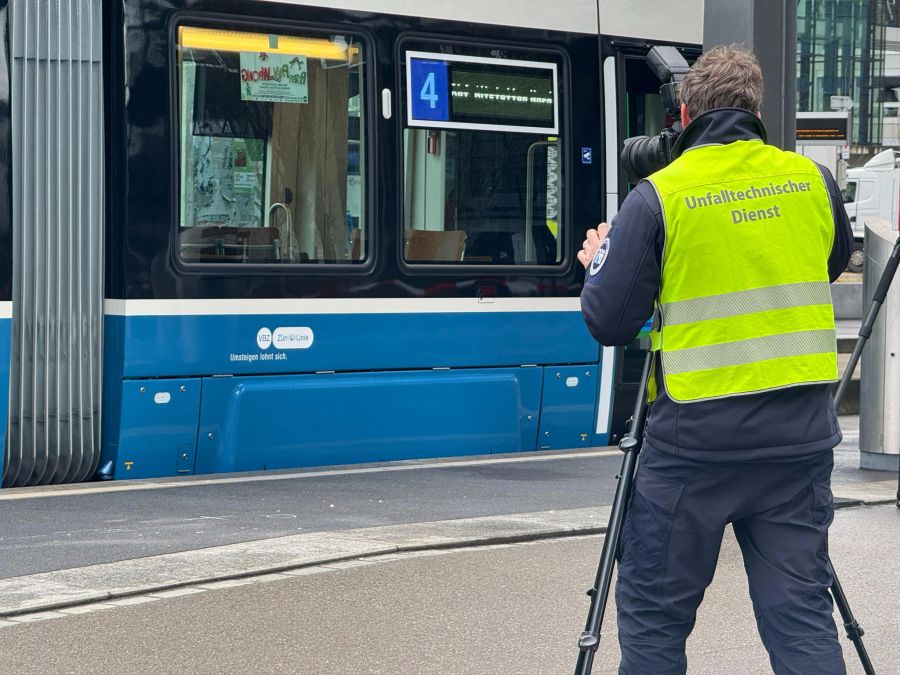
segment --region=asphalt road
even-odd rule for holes
[[[22,674],[88,673],[124,675],[134,673],[188,673],[421,674],[568,673],[575,666],[576,646],[589,605],[583,591],[593,578],[601,539],[597,536],[409,557],[396,556],[341,569],[320,568],[295,577],[283,576],[226,589],[183,591],[192,594],[175,597],[130,599],[141,604],[114,607],[32,623],[0,626],[0,672]],[[896,561],[900,555],[900,513],[892,505],[839,510],[832,531],[831,554],[855,613],[867,631],[866,642],[879,673],[895,673],[900,662],[900,588],[896,581]],[[688,644],[689,673],[705,674],[738,673],[748,675],[770,672],[765,652],[758,641],[737,545],[727,536],[718,571],[699,614],[696,629]],[[609,613],[596,673],[614,673],[617,660],[615,625]],[[861,673],[850,643],[843,641],[849,673]]]
[[[46,491],[47,496],[0,501],[0,579],[15,576],[302,533],[560,509],[569,509],[610,504],[622,455],[611,449],[606,456],[563,456],[527,461],[498,459],[468,463],[406,464],[407,470],[389,470],[404,464],[384,465],[386,471],[323,476],[318,474],[273,480],[219,483],[211,485],[182,483],[182,487],[116,492],[98,491],[88,494]]]

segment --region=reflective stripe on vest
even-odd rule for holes
[[[829,195],[817,166],[806,158],[754,141],[740,141],[723,146],[704,146],[688,150],[680,158],[648,179],[655,186],[662,205],[665,225],[665,241],[659,302],[660,328],[653,338],[654,349],[661,351],[662,374],[667,393],[675,401],[690,402],[837,380],[836,338],[827,266],[835,231]]]

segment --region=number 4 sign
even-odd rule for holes
[[[410,103],[411,117],[416,120],[448,121],[450,116],[449,88],[448,83],[448,66],[446,62],[414,58],[410,60]]]
[[[430,72],[427,76],[419,96],[420,99],[429,103],[432,110],[435,110],[440,99],[436,92],[435,85],[435,72]]]

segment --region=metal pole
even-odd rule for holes
[[[834,397],[835,410],[839,407],[853,373],[870,336],[875,322],[889,290],[900,262],[900,237],[898,237],[873,296],[871,304],[859,331],[857,341]],[[831,592],[842,618],[847,637],[853,642],[866,675],[874,675],[875,671],[862,641],[864,631],[854,617],[830,558],[828,564],[832,579]],[[897,505],[900,509],[900,473],[898,473],[898,482]]]
[[[796,63],[797,57],[797,4],[795,0],[704,0],[703,46],[705,51],[714,45],[738,43],[753,51],[759,60],[763,76],[765,93],[761,113],[768,135],[768,143],[789,151],[795,148]]]
[[[875,321],[884,302],[900,262],[900,237],[898,237],[873,296],[872,302],[858,333],[858,338],[845,371],[842,377],[834,397],[835,409],[839,406],[867,341],[871,335]]]
[[[533,184],[534,176],[534,158],[535,150],[539,147],[547,147],[558,144],[554,141],[537,141],[530,145],[527,152],[526,171],[526,207],[525,224],[526,228],[525,233],[525,264],[531,264],[536,262],[535,249],[533,237],[533,210],[534,188]]]
[[[866,342],[870,336],[879,311],[884,302],[900,262],[900,238],[899,236],[888,259],[878,285],[873,295],[873,299],[866,317],[860,329],[858,339],[845,372],[842,378],[835,396],[835,407],[837,408],[843,396]],[[896,507],[900,509],[900,465],[898,465],[898,487],[896,495]]]

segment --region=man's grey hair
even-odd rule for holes
[[[742,108],[754,113],[760,111],[763,97],[763,79],[758,60],[753,53],[737,45],[724,46],[720,45],[712,48],[701,56],[693,65],[680,86],[680,100],[686,104],[690,117],[694,118],[712,109],[731,107]]]

